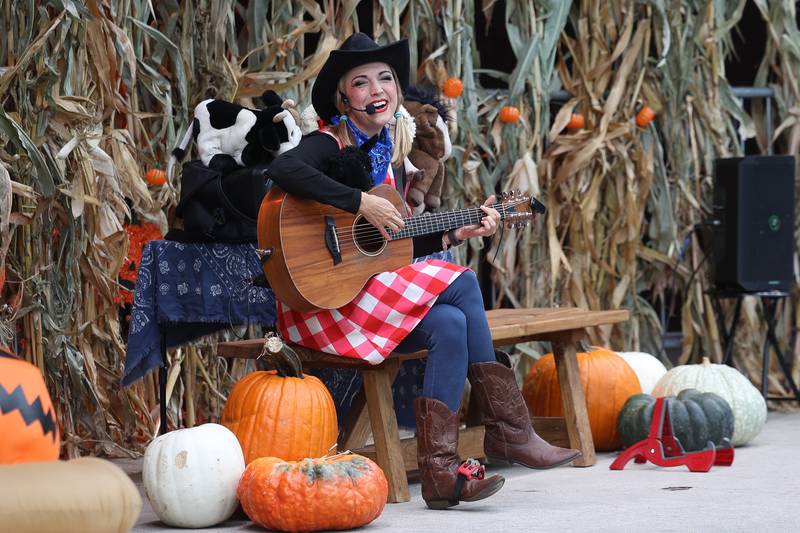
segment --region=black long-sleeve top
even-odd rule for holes
[[[271,163],[266,175],[288,193],[330,205],[354,214],[358,212],[361,200],[361,191],[338,182],[325,174],[320,170],[326,168],[328,159],[339,151],[338,144],[332,136],[321,132],[314,132],[302,138],[298,146],[282,154]],[[442,250],[441,235],[439,233],[413,238],[414,257],[421,257]],[[405,173],[402,167],[394,172],[396,188],[402,194],[405,184]]]

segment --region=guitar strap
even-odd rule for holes
[[[323,127],[318,130],[321,132],[327,134],[330,136],[336,141],[339,148],[341,151],[344,147],[344,146],[342,142],[326,127]]]
[[[405,169],[405,165],[401,164],[396,167],[390,167],[394,174],[395,179],[394,179],[396,188],[402,199],[405,206],[406,216],[410,216],[410,209],[407,202],[407,194],[410,187],[410,182],[407,183],[407,174]]]

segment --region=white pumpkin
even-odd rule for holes
[[[660,378],[667,373],[667,369],[660,360],[650,354],[642,352],[617,352],[628,364],[637,375],[643,394],[651,394],[653,388]]]
[[[677,366],[666,373],[658,382],[653,390],[653,396],[675,396],[684,389],[694,388],[702,392],[714,392],[727,401],[734,413],[734,431],[732,441],[733,446],[740,446],[749,442],[759,434],[766,422],[767,414],[766,402],[760,393],[745,376],[730,366],[710,363],[709,358],[703,358],[702,364]]]
[[[238,507],[236,489],[245,467],[244,456],[237,438],[231,431],[222,425],[209,423],[192,428],[176,430],[158,437],[152,441],[146,450],[143,463],[143,482],[146,494],[156,515],[167,525],[188,528],[199,528],[213,526],[228,519]]]

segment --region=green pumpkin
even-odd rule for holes
[[[709,440],[716,445],[722,444],[724,439],[731,439],[734,429],[734,419],[732,410],[724,399],[713,393],[701,393],[694,389],[685,389],[678,394],[677,398],[668,395],[667,407],[673,432],[680,442],[685,451],[694,451],[703,449]],[[624,405],[617,419],[617,431],[625,448],[648,437],[648,435],[656,398],[648,394],[637,394],[629,398]]]

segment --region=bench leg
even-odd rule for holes
[[[580,330],[570,332],[552,341],[552,346],[558,374],[567,431],[571,448],[580,449],[582,456],[573,462],[575,466],[593,466],[596,462],[596,457],[586,405],[584,392],[581,383],[576,353],[576,343],[584,337],[584,332]]]
[[[370,434],[370,423],[368,413],[366,406],[366,399],[363,384],[360,390],[354,399],[346,419],[343,424],[338,440],[337,447],[339,451],[352,450],[364,447]]]
[[[392,384],[399,367],[399,361],[390,359],[377,368],[363,371],[364,388],[378,464],[383,470],[388,482],[388,502],[393,503],[409,501],[408,485],[396,418],[393,406],[392,389]]]
[[[363,384],[361,388],[354,399],[346,419],[343,424],[339,437],[337,446],[339,451],[350,450],[355,450],[365,447],[371,432],[370,420],[366,402],[365,388]],[[390,372],[389,381],[392,384],[399,369],[399,365],[394,365],[387,368],[387,372]]]

